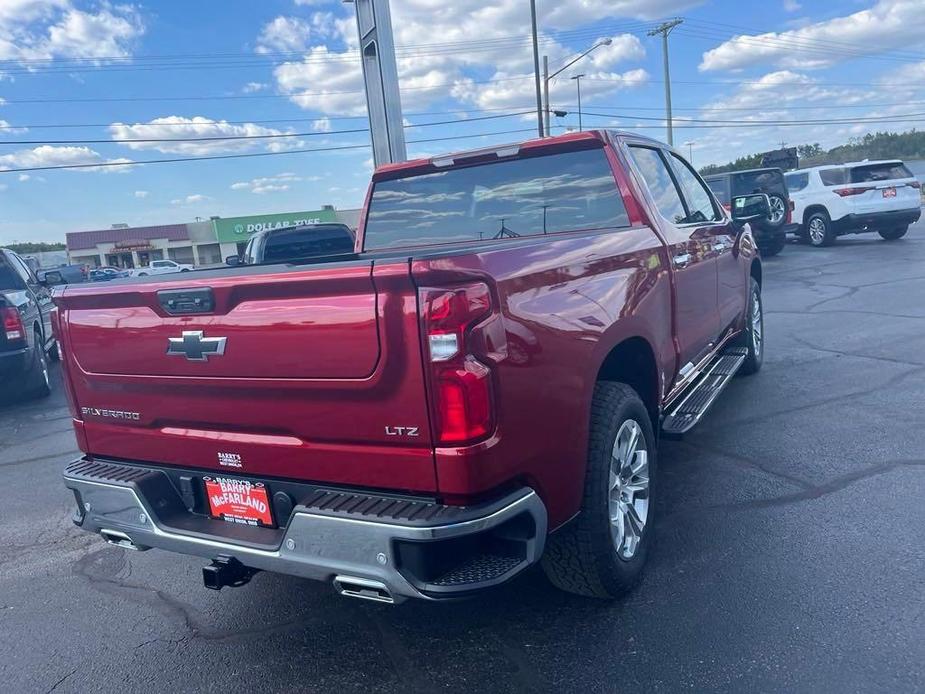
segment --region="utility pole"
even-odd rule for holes
[[[581,102],[580,79],[586,75],[582,73],[574,76],[570,79],[576,80],[577,92],[578,117],[579,127],[579,131],[582,132],[582,117]]]
[[[544,128],[546,136],[551,136],[551,127],[549,93],[549,78],[548,55],[543,55],[543,78],[544,92],[543,96],[544,106]]]
[[[544,137],[544,128],[542,98],[540,77],[538,39],[536,9],[536,0],[530,0],[531,14],[534,68],[537,114],[538,133],[540,138]]]
[[[661,34],[663,46],[664,80],[665,86],[665,90],[668,144],[673,146],[672,111],[669,66],[668,35],[672,30],[684,21],[678,18],[665,22],[648,32],[649,37]]]
[[[362,66],[374,162],[376,167],[387,163],[405,161],[407,157],[398,78],[390,13],[389,0],[347,0],[355,4]]]

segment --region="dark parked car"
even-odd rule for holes
[[[0,347],[0,395],[19,397],[41,397],[50,394],[50,384],[48,370],[48,358],[56,359],[58,354],[57,347],[51,331],[50,317],[53,307],[47,287],[39,281],[35,274],[17,254],[7,249],[0,249]]]
[[[59,267],[49,268],[40,268],[34,272],[38,280],[49,285],[70,284],[85,282],[87,279],[86,267],[81,265],[63,265]]]
[[[228,265],[276,263],[290,262],[353,253],[355,238],[349,227],[343,224],[317,224],[282,228],[263,231],[251,237],[242,256],[231,256],[226,261]]]
[[[111,267],[105,267],[101,268],[90,270],[89,275],[90,282],[110,281],[116,279],[127,277],[131,274],[127,271],[119,270]]]
[[[792,208],[782,169],[776,168],[762,168],[711,175],[703,178],[726,209],[729,210],[732,198],[745,195],[763,193],[769,196],[771,212],[768,218],[750,223],[761,253],[766,257],[775,255],[783,249],[786,242],[786,234],[792,230],[791,218]]]

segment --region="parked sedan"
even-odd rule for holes
[[[43,397],[50,393],[48,358],[57,359],[58,351],[51,329],[50,320],[52,306],[48,289],[17,254],[7,249],[0,249],[0,357],[0,395],[20,397]]]
[[[95,269],[90,271],[89,278],[91,282],[109,281],[130,276],[129,271],[119,270],[109,267]]]
[[[167,274],[181,272],[187,272],[196,269],[192,264],[180,264],[172,260],[153,260],[148,267],[137,268],[132,271],[131,276],[136,277]]]

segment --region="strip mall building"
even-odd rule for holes
[[[240,254],[251,235],[259,231],[302,224],[343,223],[356,230],[360,210],[336,210],[331,206],[326,206],[320,210],[226,218],[215,217],[207,221],[179,224],[139,227],[116,225],[108,229],[66,233],[66,242],[68,257],[71,263],[88,265],[92,267],[107,266],[126,268],[145,267],[155,260],[170,259],[179,263],[205,266],[221,264],[227,256]]]

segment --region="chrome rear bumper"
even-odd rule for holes
[[[231,557],[248,567],[330,582],[344,595],[396,603],[407,598],[438,599],[452,598],[507,581],[541,558],[546,534],[546,509],[534,490],[525,487],[483,507],[438,507],[435,513],[414,514],[433,517],[425,522],[358,513],[335,512],[328,508],[296,504],[284,530],[267,531],[274,539],[272,547],[231,540],[218,534],[231,524],[210,520],[214,534],[175,527],[162,519],[173,499],[162,499],[173,489],[155,468],[82,460],[69,465],[64,474],[64,484],[75,492],[78,508],[73,521],[85,530],[102,534],[107,541],[133,550],[155,548],[211,559]],[[457,567],[446,567],[446,560],[429,561],[427,553],[471,557]],[[149,492],[153,485],[157,481],[157,494]]]

